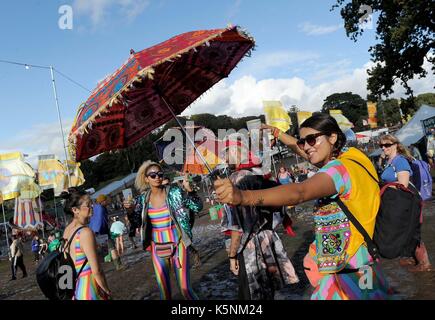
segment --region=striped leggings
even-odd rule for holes
[[[172,265],[175,272],[176,281],[180,291],[186,300],[198,300],[198,298],[191,287],[190,278],[190,271],[189,254],[187,249],[181,241],[179,243],[172,258],[161,258],[157,256],[154,242],[151,243],[152,251],[152,260],[155,274],[160,292],[160,300],[171,300],[170,270]]]

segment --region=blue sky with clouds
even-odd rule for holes
[[[194,113],[209,111],[234,115],[260,114],[262,99],[280,99],[287,104],[296,104],[307,110],[319,109],[324,98],[330,93],[351,90],[364,96],[366,72],[370,57],[368,51],[369,45],[374,43],[374,30],[367,30],[362,38],[356,43],[346,37],[339,11],[329,12],[334,0],[311,0],[299,1],[277,0],[221,0],[217,1],[189,0],[19,0],[2,3],[0,13],[0,59],[43,65],[51,65],[92,90],[100,80],[113,71],[128,58],[130,47],[138,51],[186,31],[221,28],[230,23],[240,25],[248,30],[256,40],[257,47],[251,58],[245,59],[231,75],[210,91],[187,112]],[[54,152],[61,155],[61,143],[49,71],[41,69],[19,67],[0,63],[1,120],[0,131],[0,151],[16,149],[31,154]],[[67,131],[81,102],[85,101],[89,93],[56,74],[61,111]],[[62,30],[58,27],[59,7],[65,4],[73,7],[73,30]]]

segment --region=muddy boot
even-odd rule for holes
[[[117,259],[113,259],[113,262],[117,271],[122,270],[126,269],[125,268],[124,264],[123,266],[120,258],[120,257],[115,258]]]
[[[418,263],[417,265],[409,268],[407,269],[411,272],[421,272],[432,271],[432,267],[430,262],[426,248],[423,242],[421,242],[419,246],[417,246],[415,253],[416,259]]]

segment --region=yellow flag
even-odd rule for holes
[[[377,103],[368,101],[367,103],[368,117],[368,123],[372,129],[377,127],[377,120],[376,116],[377,112]]]
[[[44,190],[54,188],[55,190],[55,195],[59,195],[65,188],[66,170],[62,163],[56,159],[40,159],[38,162],[38,178],[39,184]]]
[[[76,187],[80,186],[84,184],[85,180],[84,176],[80,168],[80,164],[70,160],[69,159],[66,163],[65,168],[67,168],[69,172],[71,185],[69,186],[72,187]],[[65,177],[65,188],[68,188],[68,177]]]
[[[300,126],[304,121],[312,116],[312,112],[302,111],[298,112],[297,113],[298,124],[299,128]]]
[[[347,130],[352,128],[355,126],[342,114],[342,110],[329,110],[330,115],[336,120],[339,126],[342,131],[343,132],[347,131]]]
[[[13,152],[15,153],[0,154],[0,191],[3,195],[3,201],[9,200],[18,197],[20,194],[20,189],[23,184],[29,183],[34,180],[35,174],[32,168],[28,164],[24,162],[24,157],[22,153],[18,152]]]
[[[287,112],[282,105],[281,101],[263,101],[263,108],[264,108],[266,124],[276,127],[285,132],[289,130],[291,124],[291,120]]]

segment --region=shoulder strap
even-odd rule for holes
[[[69,249],[73,240],[75,236],[81,229],[85,228],[85,226],[80,226],[82,227],[77,228],[73,233],[67,243],[65,247],[64,246],[64,250],[68,250],[69,252]]]
[[[347,159],[357,164],[363,168],[375,182],[379,184],[379,182],[369,171],[366,167],[359,162],[355,160],[351,159]]]
[[[347,217],[355,227],[363,236],[364,240],[367,244],[368,250],[373,259],[376,260],[378,259],[378,249],[376,245],[368,234],[366,230],[364,228],[347,207],[341,200],[338,196],[335,201],[336,201]]]

